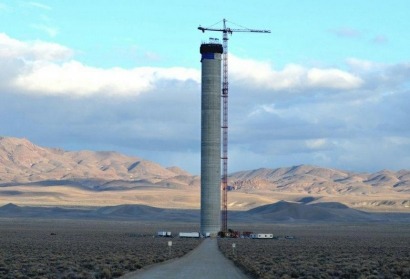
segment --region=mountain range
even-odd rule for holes
[[[396,213],[371,213],[349,208],[343,204],[331,202],[329,203],[317,203],[311,204],[280,201],[279,202],[258,207],[245,211],[230,211],[229,216],[230,222],[251,223],[328,223],[397,222],[410,222],[410,214]],[[145,205],[126,205],[108,206],[96,208],[82,209],[78,209],[55,207],[36,207],[20,206],[10,203],[0,207],[0,217],[13,218],[22,218],[83,219],[127,220],[177,222],[198,222],[200,218],[200,211],[193,209],[170,209],[158,208]]]
[[[136,157],[128,156],[115,152],[75,151],[66,151],[56,148],[39,147],[26,139],[0,137],[0,205],[12,202],[21,205],[72,206],[110,206],[122,204],[142,204],[164,208],[199,209],[200,176],[189,173],[177,167],[164,167],[156,163]],[[311,203],[338,202],[354,208],[376,211],[389,211],[410,212],[410,170],[395,171],[385,170],[374,173],[361,173],[304,165],[296,166],[272,169],[266,168],[233,173],[229,175],[229,192],[228,197],[229,207],[236,210],[247,210],[263,205],[270,204],[283,200],[302,203],[307,201]]]
[[[0,137],[0,184],[15,183],[27,183],[45,181],[75,181],[85,187],[96,187],[105,185],[110,182],[119,180],[136,184],[141,183],[145,185],[179,184],[183,185],[198,184],[198,178],[176,167],[165,168],[156,163],[141,159],[137,157],[126,156],[116,152],[102,152],[84,151],[72,152],[54,148],[46,148],[38,146],[25,139]]]

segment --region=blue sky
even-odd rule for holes
[[[221,1],[214,5],[197,1],[133,1],[129,0],[109,1],[8,1],[0,0],[0,119],[1,135],[27,138],[40,145],[61,147],[67,149],[115,150],[155,161],[165,166],[177,165],[194,173],[199,173],[200,69],[199,44],[211,37],[220,37],[219,33],[200,33],[197,25],[210,26],[226,18],[230,28],[270,29],[272,34],[233,33],[229,40],[230,65],[230,171],[259,168],[309,164],[358,171],[408,168],[410,161],[409,101],[410,41],[407,35],[410,25],[407,14],[410,9],[410,1],[255,1]]]

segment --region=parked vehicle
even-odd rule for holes
[[[198,238],[200,237],[200,233],[198,232],[180,232],[179,235],[179,237],[188,238]]]
[[[158,237],[172,237],[172,232],[168,231],[158,231],[157,234]]]
[[[255,239],[273,239],[273,234],[259,233],[254,233],[250,235],[250,238]]]

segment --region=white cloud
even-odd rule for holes
[[[20,91],[36,92],[38,94],[44,94],[53,95],[57,94],[84,95],[101,93],[110,94],[138,94],[155,88],[156,84],[162,80],[171,80],[181,82],[192,80],[198,83],[200,82],[200,74],[198,70],[179,67],[165,68],[143,67],[131,69],[116,68],[104,69],[85,65],[75,60],[71,59],[73,51],[61,45],[39,41],[29,42],[24,42],[13,39],[4,34],[0,34],[0,59],[18,60],[20,66],[19,71],[9,83]]]
[[[73,53],[73,51],[66,47],[58,44],[40,41],[25,42],[14,39],[10,37],[3,33],[0,33],[0,58],[7,59],[20,59],[26,61],[59,61],[67,59],[71,57]]]
[[[332,68],[324,69],[313,68],[309,69],[299,65],[291,64],[285,66],[283,70],[279,71],[274,70],[270,63],[266,62],[240,58],[230,54],[229,60],[230,66],[230,73],[233,80],[237,83],[247,83],[253,86],[274,90],[299,90],[309,88],[340,89],[352,89],[359,88],[363,83],[362,79],[354,74],[337,69]]]
[[[377,70],[379,70],[384,67],[387,66],[382,64],[381,64],[370,61],[354,58],[348,58],[346,61],[349,66],[355,71],[366,72]]]
[[[311,87],[323,88],[336,89],[352,89],[357,88],[361,86],[363,82],[360,78],[353,75],[347,72],[342,71],[337,69],[322,69],[312,68],[307,73],[307,84]]]
[[[20,41],[9,37],[5,34],[0,34],[0,57],[23,61],[23,65],[18,74],[9,83],[22,91],[36,92],[40,94],[58,94],[85,95],[101,93],[118,94],[137,94],[154,89],[162,81],[169,81],[184,82],[190,80],[200,84],[200,74],[199,70],[180,67],[167,68],[141,67],[132,69],[114,68],[106,69],[89,66],[73,59],[73,51],[62,45],[40,41],[28,42]],[[352,73],[332,68],[323,69],[315,68],[308,68],[298,65],[290,64],[280,71],[274,70],[272,65],[268,62],[245,59],[230,55],[230,75],[235,84],[260,88],[270,90],[281,90],[300,91],[312,89],[330,89],[347,90],[359,88],[363,83],[362,79]]]
[[[314,139],[306,140],[305,142],[307,147],[311,149],[319,149],[326,148],[329,144],[328,140],[324,138],[320,138],[318,139]]]
[[[178,68],[174,68],[162,69],[145,67],[128,70],[120,68],[101,69],[84,65],[76,61],[70,61],[61,65],[47,62],[38,61],[30,64],[30,70],[19,76],[15,81],[15,85],[22,89],[48,94],[58,94],[62,93],[78,95],[85,95],[101,93],[112,94],[138,94],[155,88],[155,83],[160,80],[170,80],[185,81],[189,79],[198,81],[199,72],[193,70]]]

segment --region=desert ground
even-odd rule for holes
[[[373,224],[337,225],[333,224],[321,225],[253,225],[239,228],[262,233],[271,232],[278,239],[219,239],[219,247],[225,255],[254,278],[388,278],[410,278],[410,224]],[[291,236],[295,239],[286,239],[285,236]],[[234,242],[236,246],[234,251],[232,247]]]
[[[180,257],[201,244],[202,239],[156,238],[152,236],[159,230],[169,230],[176,233],[180,231],[198,231],[198,224],[181,222],[165,223],[130,221],[15,219],[1,218],[0,223],[0,278],[116,278],[135,270],[176,257]],[[408,278],[410,274],[410,224],[324,224],[320,225],[296,224],[248,224],[232,223],[231,227],[235,230],[272,233],[280,239],[261,240],[241,239],[218,239],[221,251],[247,274],[255,278]],[[169,240],[174,241],[170,255],[167,244]],[[293,235],[296,239],[284,239],[286,235]],[[232,251],[232,243],[236,243],[236,251]]]
[[[0,278],[16,279],[43,278],[115,278],[148,265],[158,263],[176,257],[180,257],[197,246],[202,239],[158,238],[153,238],[157,231],[167,229],[175,232],[181,230],[194,230],[192,224],[156,224],[149,222],[128,222],[81,220],[54,220],[32,219],[0,219]],[[174,241],[170,252],[167,244],[169,240]]]

